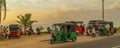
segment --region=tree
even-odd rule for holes
[[[4,16],[3,20],[5,20],[6,16],[6,0],[0,0],[0,22],[1,24],[2,16],[2,7],[4,10]]]
[[[26,29],[31,26],[34,22],[38,22],[34,20],[31,20],[31,18],[32,14],[28,13],[24,15],[25,16],[21,15],[17,16],[18,19],[20,19],[16,22],[18,23],[24,27],[24,33],[26,33]]]

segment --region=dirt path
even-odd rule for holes
[[[13,39],[4,41],[0,41],[0,48],[52,48],[58,46],[71,45],[69,44],[81,43],[91,41],[102,39],[108,38],[104,36],[98,36],[94,38],[93,37],[85,36],[80,36],[76,37],[78,38],[76,42],[74,42],[68,41],[64,43],[62,42],[57,42],[57,43],[52,45],[52,44],[49,43],[50,41],[49,42],[50,36],[51,35],[45,34],[38,36],[22,36],[21,39]],[[120,35],[120,32],[119,34],[116,34],[113,36]],[[111,35],[111,37],[112,37],[112,36]]]

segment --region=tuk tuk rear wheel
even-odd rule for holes
[[[9,36],[9,39],[11,39],[11,36]]]
[[[18,40],[19,39],[22,37],[18,36]]]
[[[96,34],[94,33],[93,32],[91,36],[93,37],[96,37]]]
[[[108,32],[108,33],[105,35],[109,37],[109,36],[112,34]]]
[[[76,41],[76,37],[74,38],[72,38],[72,42],[75,42]]]
[[[86,34],[88,37],[90,35],[87,31]]]
[[[111,35],[114,35],[114,33],[111,33]]]
[[[55,43],[55,40],[51,40],[50,43],[53,44]]]

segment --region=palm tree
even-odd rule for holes
[[[32,15],[33,14],[28,13],[24,15],[25,16],[21,15],[17,16],[18,19],[20,19],[16,22],[18,23],[24,27],[24,33],[26,33],[27,26],[28,27],[30,27],[34,22],[38,22],[34,20],[30,20]]]
[[[2,16],[2,7],[5,7],[3,8],[4,10],[4,16],[3,20],[5,20],[6,16],[6,0],[0,0],[0,22],[1,24]]]

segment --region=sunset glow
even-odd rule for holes
[[[93,19],[95,17],[97,19],[101,19],[101,0],[7,0],[7,6],[8,10],[7,13],[7,17],[5,21],[3,21],[3,24],[7,24],[16,23],[14,22],[18,19],[17,18],[16,16],[20,15],[24,15],[26,13],[30,13],[32,14],[32,18],[33,20],[37,20],[40,22],[38,23],[45,24],[51,24],[57,22],[63,22],[67,20],[82,20],[87,21]],[[120,20],[117,18],[120,16],[119,11],[120,13],[120,0],[105,0],[105,7],[106,11],[105,12],[106,20],[110,20],[115,21],[115,23]],[[115,16],[115,19],[110,19],[108,16],[112,17]],[[90,11],[90,14],[85,14],[88,13],[89,13]],[[120,23],[117,23],[117,25],[120,24]],[[112,14],[113,15],[109,14],[110,13],[112,13]],[[111,12],[115,12],[113,13]],[[84,20],[85,19],[87,20]]]

